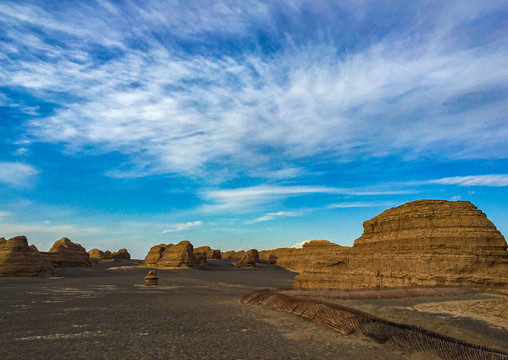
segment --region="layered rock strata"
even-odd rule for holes
[[[51,262],[46,259],[42,256],[34,245],[29,246],[26,236],[19,236],[6,240],[0,237],[0,277],[48,277],[52,275],[54,271]]]
[[[146,266],[166,269],[179,268],[192,268],[198,266],[193,251],[193,245],[188,241],[182,241],[176,245],[170,244],[167,245],[163,244],[153,246],[145,258],[144,265]]]
[[[41,255],[51,262],[56,267],[84,267],[91,266],[90,256],[86,251],[84,247],[77,243],[74,243],[69,239],[65,237],[56,241],[49,252],[41,252]]]
[[[364,231],[361,237],[356,240],[353,247],[342,252],[328,255],[306,267],[289,265],[301,273],[295,278],[295,288],[330,288],[345,289],[448,285],[488,286],[508,285],[508,256],[506,240],[484,213],[467,201],[418,200],[385,211],[379,215],[364,222]],[[277,263],[283,265],[289,260],[277,258]]]

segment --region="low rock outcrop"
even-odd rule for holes
[[[56,267],[82,267],[91,266],[90,256],[86,251],[84,247],[77,243],[74,243],[69,239],[65,237],[56,241],[49,252],[41,252],[41,255],[51,262]]]
[[[90,258],[97,260],[122,260],[120,259],[130,260],[131,257],[129,253],[125,248],[121,249],[116,252],[112,252],[108,250],[104,252],[96,248],[94,248],[88,252]]]
[[[193,251],[193,245],[188,241],[182,241],[176,245],[170,244],[167,245],[163,244],[153,246],[145,258],[144,265],[149,267],[153,267],[166,269],[179,268],[192,268],[198,266]]]
[[[48,277],[52,275],[54,271],[51,262],[46,259],[42,256],[34,245],[29,246],[26,236],[17,236],[7,240],[4,238],[0,238],[0,277]]]
[[[295,287],[304,288],[333,288],[344,289],[447,285],[489,286],[508,285],[508,256],[506,240],[484,213],[467,201],[417,200],[385,211],[379,215],[364,222],[364,234],[355,241],[353,247],[336,253],[332,256],[328,255],[306,267],[299,265],[298,254],[304,254],[305,245],[300,253],[291,253],[285,256],[277,256],[277,249],[273,252],[277,257],[277,263],[301,273],[295,278]]]
[[[244,250],[237,251],[231,250],[223,253],[222,254],[222,259],[228,259],[239,260],[244,256],[245,252]]]

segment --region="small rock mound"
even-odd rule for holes
[[[42,256],[34,245],[29,246],[26,236],[17,236],[7,240],[4,238],[0,238],[0,277],[48,277],[52,275],[54,271],[51,262],[46,259]]]
[[[163,244],[153,246],[145,258],[144,265],[149,267],[153,267],[165,269],[180,268],[193,268],[197,266],[196,259],[193,252],[193,245],[188,241],[182,241],[176,245],[170,244],[167,245]]]
[[[55,242],[49,252],[42,252],[41,254],[49,260],[56,267],[84,267],[91,266],[90,256],[86,251],[84,247],[77,243],[73,243],[70,239],[64,237]]]
[[[146,276],[144,280],[145,280],[145,286],[156,286],[158,283],[158,275],[156,271],[152,270]]]
[[[223,253],[222,254],[222,259],[228,259],[239,260],[244,256],[245,252],[244,250],[237,251],[231,250]]]

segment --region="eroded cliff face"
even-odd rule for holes
[[[301,273],[295,278],[295,287],[304,288],[332,288],[345,289],[414,286],[459,285],[476,285],[485,286],[508,285],[508,256],[506,240],[484,213],[467,201],[418,200],[385,211],[376,217],[364,222],[364,232],[349,251],[332,255],[324,253],[321,261],[309,263],[307,267],[290,264],[287,268]],[[304,257],[303,253],[295,253],[294,257]],[[277,258],[277,263],[284,265],[285,260],[281,262]]]
[[[197,263],[193,251],[193,245],[188,241],[182,241],[176,245],[170,244],[167,245],[163,244],[157,245],[152,247],[146,257],[144,262],[145,266],[167,269],[178,268],[193,268],[197,266]]]
[[[51,263],[42,256],[34,245],[29,246],[26,236],[18,236],[7,240],[0,238],[0,276],[11,277],[50,277],[53,273],[53,267]]]

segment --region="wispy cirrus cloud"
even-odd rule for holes
[[[0,183],[3,183],[13,187],[22,187],[29,186],[32,182],[32,181],[38,173],[37,169],[30,165],[18,162],[0,162]]]
[[[0,44],[4,58],[0,76],[0,85],[21,88],[39,98],[59,105],[51,115],[31,119],[27,125],[31,140],[64,145],[71,152],[119,152],[130,158],[128,163],[108,172],[111,176],[126,177],[173,173],[209,178],[223,168],[225,178],[243,175],[274,178],[306,173],[291,164],[296,160],[319,157],[329,162],[392,155],[418,157],[422,155],[453,158],[506,158],[508,151],[504,143],[508,135],[508,125],[502,119],[508,111],[506,97],[508,41],[501,30],[480,41],[459,30],[474,21],[481,21],[503,7],[502,3],[472,4],[466,8],[459,3],[438,6],[432,17],[417,17],[396,32],[378,35],[370,42],[354,48],[331,40],[302,39],[305,13],[321,20],[326,31],[338,31],[346,25],[358,31],[371,16],[378,18],[375,6],[352,6],[344,9],[330,1],[313,8],[307,3],[276,5],[263,1],[196,3],[186,5],[151,1],[122,5],[106,1],[58,10],[7,1],[0,8],[0,25],[9,30]],[[239,44],[237,51],[223,54],[201,45],[205,35]],[[279,40],[264,51],[261,41],[245,44],[248,35],[262,30]],[[277,20],[281,16],[303,20],[280,37]],[[99,60],[94,50],[100,45],[110,57]],[[345,18],[342,26],[327,15],[336,13]],[[192,51],[183,48],[169,39],[182,39]],[[485,94],[471,99],[472,92]],[[468,98],[467,112],[461,104]],[[415,40],[414,33],[424,34]],[[32,31],[33,26],[44,31]]]
[[[202,221],[195,221],[191,222],[181,223],[173,225],[169,228],[162,231],[162,234],[170,233],[174,232],[178,232],[201,226],[202,225]]]
[[[279,217],[295,217],[300,216],[303,214],[299,212],[287,211],[280,211],[278,212],[272,212],[268,213],[263,216],[247,222],[248,223],[255,223],[269,221]]]

